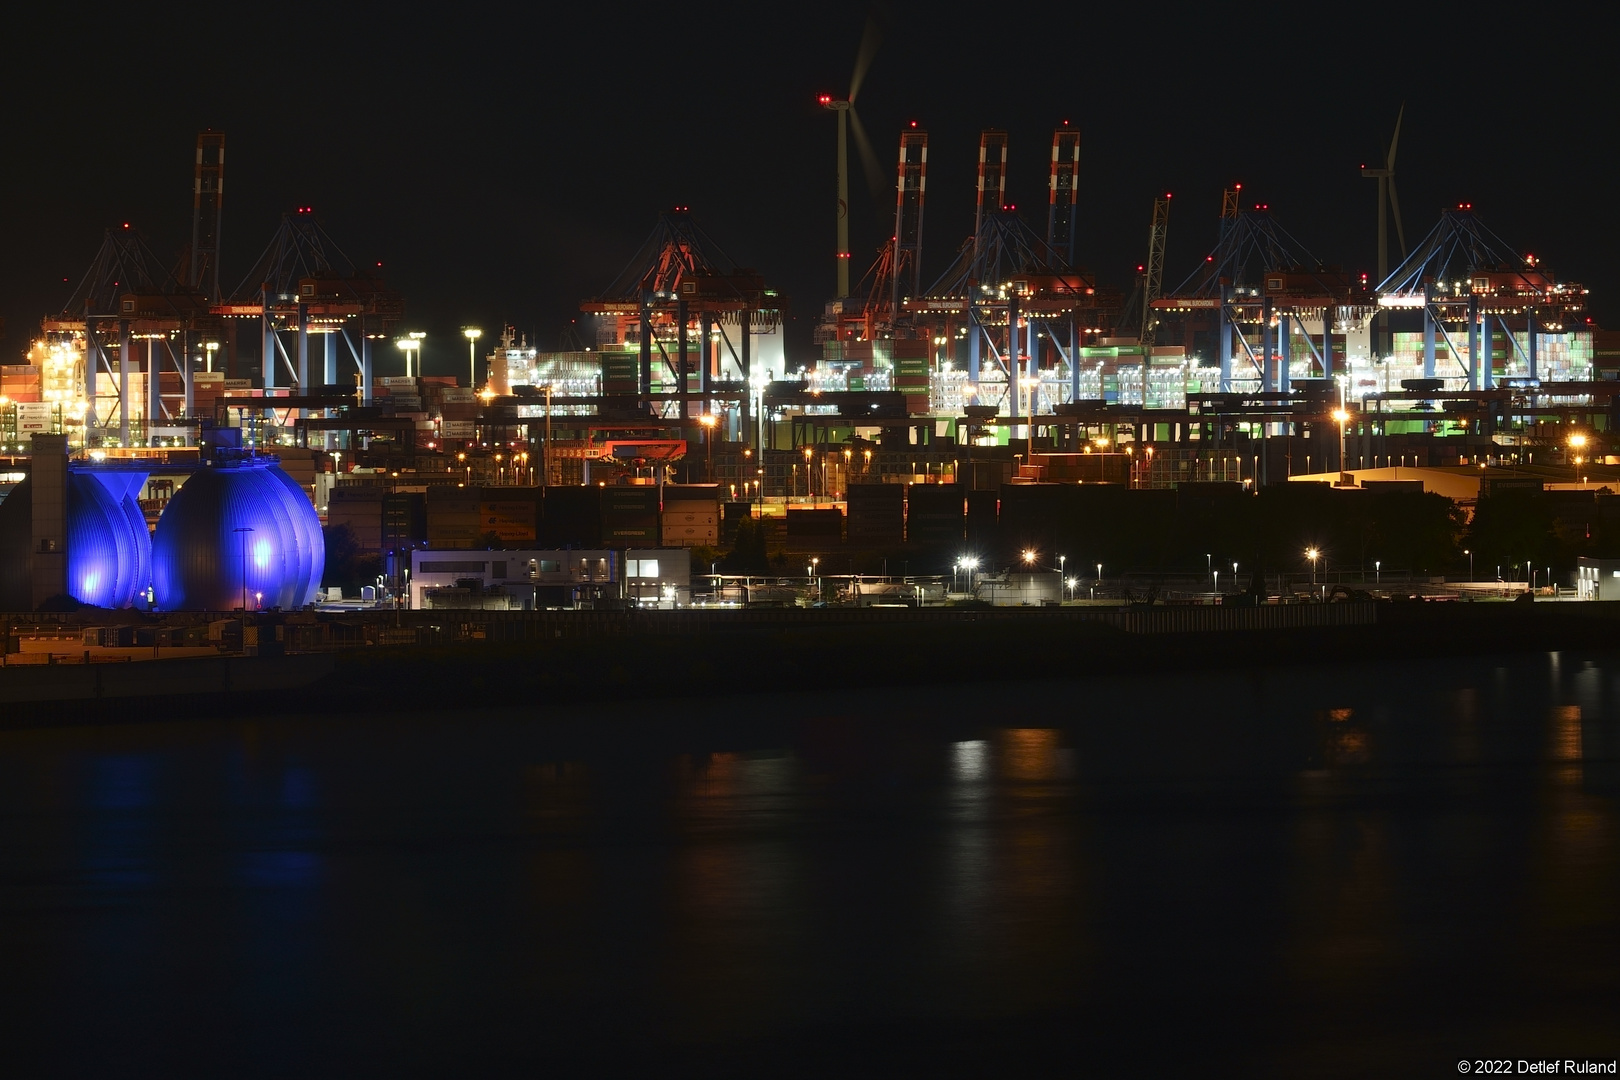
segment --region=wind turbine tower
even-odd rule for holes
[[[869,176],[875,176],[878,171],[877,161],[854,106],[862,82],[881,40],[881,34],[875,21],[869,19],[859,47],[847,97],[841,99],[823,94],[818,99],[819,104],[837,114],[836,178],[837,188],[836,217],[836,297],[840,299],[849,296],[850,259],[849,230],[848,129],[853,126],[858,148]]]
[[[1362,177],[1377,179],[1378,183],[1377,210],[1377,279],[1380,286],[1389,274],[1388,257],[1388,229],[1387,214],[1393,212],[1395,229],[1403,260],[1407,255],[1395,181],[1395,161],[1404,109],[1404,103],[1398,112],[1397,119],[1382,168],[1361,167]],[[1386,316],[1380,312],[1380,333],[1379,348],[1387,353],[1389,348]]]

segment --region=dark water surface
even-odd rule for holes
[[[827,691],[519,712],[132,723],[0,732],[0,1071],[7,1075],[1000,1075],[1026,1070],[1142,1076],[1194,1066],[1214,1075],[1456,1075],[1459,1058],[1616,1058],[1620,1041],[1620,664],[1570,653],[1471,661],[870,692]],[[1006,661],[1013,670],[1072,668],[1009,640]]]

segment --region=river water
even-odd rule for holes
[[[1616,1058],[1620,1039],[1620,670],[1599,657],[1564,653],[1438,663],[1349,664],[1115,680],[1064,660],[1082,679],[887,691],[789,690],[774,695],[442,714],[153,721],[0,732],[0,964],[6,1075],[408,1076],[421,1075],[1001,1075],[1018,1068],[1145,1075],[1193,1067],[1225,1075],[1455,1075],[1459,1059]],[[1022,672],[1059,663],[1013,653],[996,661]]]

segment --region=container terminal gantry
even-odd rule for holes
[[[598,317],[597,346],[602,355],[604,394],[637,402],[643,411],[673,416],[696,430],[705,416],[724,420],[728,435],[740,442],[754,441],[756,387],[764,371],[782,371],[781,320],[785,302],[754,270],[734,267],[683,206],[661,214],[654,230],[631,261],[600,296],[581,302],[580,311]]]
[[[1052,409],[1059,394],[1050,390],[1041,402],[1042,377],[1068,370],[1070,399],[1078,395],[1079,350],[1087,333],[1118,303],[1118,296],[1099,290],[1093,277],[1071,264],[1059,251],[1072,248],[1072,184],[1078,149],[1078,134],[1065,126],[1054,134],[1047,237],[1035,233],[1005,200],[1007,133],[992,129],[981,132],[974,234],[964,243],[952,265],[920,297],[904,304],[917,326],[929,326],[933,340],[946,344],[953,360],[957,341],[966,338],[966,396],[1013,418]]]
[[[1178,318],[1188,347],[1198,332],[1213,332],[1221,393],[1234,392],[1234,345],[1246,360],[1244,380],[1255,379],[1261,393],[1289,393],[1296,337],[1308,358],[1311,377],[1330,378],[1344,367],[1341,354],[1336,365],[1332,336],[1364,333],[1377,304],[1366,283],[1318,260],[1273,217],[1265,203],[1241,208],[1241,184],[1224,191],[1217,246],[1173,291],[1148,303],[1153,311]]]
[[[1422,312],[1422,378],[1431,380],[1444,377],[1437,362],[1437,346],[1442,340],[1470,390],[1491,390],[1499,378],[1510,373],[1537,384],[1542,379],[1540,337],[1580,325],[1585,310],[1587,290],[1576,283],[1562,282],[1532,254],[1520,254],[1476,218],[1470,203],[1443,210],[1439,221],[1412,253],[1378,285],[1378,306],[1388,311],[1415,310]],[[1495,358],[1495,333],[1500,330],[1509,350],[1499,373]]]
[[[373,342],[386,339],[404,316],[404,299],[388,288],[378,273],[360,270],[333,240],[308,206],[285,214],[266,248],[231,296],[212,310],[228,319],[259,319],[263,388],[290,388],[307,395],[317,386],[347,385],[340,375],[340,341],[360,379],[362,404],[371,405],[373,382]],[[322,377],[313,379],[310,370],[310,337],[322,341]],[[291,352],[285,339],[292,338]]]

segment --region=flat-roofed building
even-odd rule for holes
[[[417,549],[412,551],[410,595],[412,608],[492,607],[504,595],[508,609],[592,606],[601,601],[619,601],[641,607],[676,607],[690,602],[691,570],[690,553],[683,548],[652,549],[515,549],[511,550]]]

